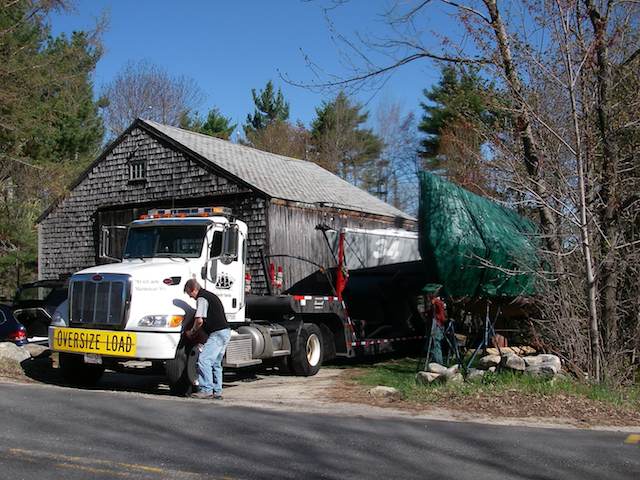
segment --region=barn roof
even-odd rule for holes
[[[240,179],[249,185],[273,198],[358,211],[379,215],[416,220],[412,216],[386,203],[324,169],[315,163],[266,152],[206,135],[138,118],[137,122],[151,130],[160,133],[221,169]]]
[[[398,217],[415,221],[416,218],[388,204],[340,178],[312,162],[266,152],[206,135],[138,118],[116,139],[108,145],[99,157],[70,185],[69,190],[74,190],[97,164],[99,164],[134,128],[139,127],[159,138],[163,138],[185,153],[193,155],[200,161],[226,173],[240,182],[273,198],[313,205],[337,208],[390,217]],[[57,206],[62,197],[47,208],[35,222],[40,224]]]

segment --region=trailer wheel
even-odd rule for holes
[[[171,393],[178,396],[188,396],[193,390],[193,384],[197,377],[197,362],[199,353],[198,349],[182,345],[178,348],[175,358],[165,362],[165,371],[168,381]]]
[[[323,346],[322,333],[319,327],[314,324],[305,323],[300,331],[299,337],[292,340],[292,350],[289,363],[294,374],[300,376],[314,376],[319,370],[322,362],[323,354]]]
[[[74,385],[89,387],[94,386],[99,380],[103,374],[105,369],[103,365],[86,364],[82,356],[77,354],[63,353],[59,353],[59,364],[62,375],[65,380]]]

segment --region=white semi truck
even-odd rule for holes
[[[60,366],[65,377],[72,382],[88,384],[97,382],[106,367],[133,360],[145,360],[164,365],[172,391],[177,394],[188,394],[196,378],[197,344],[182,334],[193,320],[195,303],[183,291],[186,280],[194,278],[221,299],[233,334],[224,360],[227,367],[248,367],[271,361],[282,361],[297,375],[315,375],[323,361],[337,356],[352,357],[361,352],[382,351],[394,342],[420,340],[423,326],[413,327],[409,318],[400,318],[400,330],[393,327],[395,320],[384,319],[374,299],[360,302],[376,310],[372,315],[381,320],[369,322],[353,320],[347,313],[344,301],[313,288],[316,294],[250,295],[246,292],[247,226],[224,207],[152,210],[129,226],[121,262],[95,266],[76,273],[70,279],[68,300],[55,313],[49,331],[49,348],[59,353]],[[391,305],[393,316],[406,316],[406,306],[403,299],[400,311]],[[354,311],[363,309],[354,301]],[[407,295],[406,287],[401,285],[401,290]]]

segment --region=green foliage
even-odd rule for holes
[[[16,282],[21,274],[33,269],[37,257],[35,221],[39,212],[63,191],[63,186],[94,157],[101,145],[104,130],[97,106],[93,100],[93,88],[91,77],[102,51],[94,33],[76,32],[69,36],[52,37],[47,22],[47,13],[63,4],[56,1],[0,1],[0,277],[4,280],[0,286],[5,294],[16,285],[7,286],[7,282]]]
[[[34,227],[35,221],[40,211],[40,203],[36,198],[26,199],[18,197],[9,200],[5,197],[0,203],[1,210],[0,215],[0,297],[11,295],[19,282],[31,277],[37,261],[37,235]]]
[[[37,121],[33,126],[33,137],[25,149],[25,154],[37,162],[79,162],[84,164],[95,156],[100,147],[104,132],[102,121],[99,115],[97,106],[93,100],[93,87],[90,77],[101,54],[100,50],[92,46],[85,32],[74,32],[69,39],[64,36],[52,39],[42,52],[45,56],[56,60],[54,73],[47,83],[42,86],[34,113],[38,119],[50,119],[50,121]]]
[[[74,32],[70,38],[63,36],[52,38],[46,25],[43,10],[37,10],[39,2],[20,1],[0,10],[0,38],[3,46],[0,53],[0,155],[37,163],[73,161],[78,161],[94,155],[101,143],[103,134],[102,122],[92,98],[92,86],[90,77],[101,54],[101,49],[86,32]]]
[[[276,93],[272,81],[268,81],[264,89],[257,93],[255,89],[252,89],[252,95],[255,106],[254,114],[247,116],[246,126],[244,126],[245,134],[249,135],[249,133],[262,130],[275,121],[287,121],[289,117],[289,103],[285,101],[284,97],[279,87]]]
[[[468,68],[460,69],[453,66],[447,66],[442,69],[442,76],[438,84],[422,92],[428,101],[420,103],[424,113],[417,129],[426,136],[421,142],[420,154],[425,160],[425,167],[429,169],[442,169],[451,173],[466,167],[479,168],[475,160],[481,156],[482,137],[481,132],[482,127],[495,124],[496,115],[490,104],[494,94],[493,89],[480,78],[476,70]]]
[[[193,116],[186,114],[180,119],[180,128],[186,129],[226,140],[228,140],[237,126],[237,124],[232,124],[232,119],[221,114],[218,108],[214,107],[209,112],[206,118],[201,118],[197,113]]]
[[[311,126],[311,137],[315,155],[313,160],[328,170],[357,185],[359,184],[365,188],[370,187],[367,183],[366,168],[372,162],[378,158],[384,146],[382,140],[369,129],[363,127],[368,118],[368,112],[363,112],[361,105],[352,103],[344,93],[340,92],[333,101],[323,102],[322,106],[316,109],[316,116]]]

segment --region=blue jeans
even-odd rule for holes
[[[226,349],[230,339],[231,332],[229,328],[217,331],[210,334],[208,339],[204,345],[198,359],[198,384],[201,392],[207,393],[222,394],[223,375],[222,362]]]
[[[431,336],[433,337],[433,345],[431,351],[431,356],[433,361],[439,364],[444,365],[443,359],[442,346],[442,342],[444,338],[444,327],[434,323],[434,331],[431,332]]]

